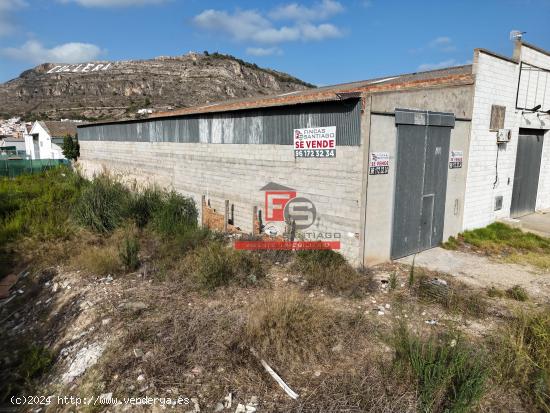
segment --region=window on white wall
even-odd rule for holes
[[[490,131],[497,131],[504,128],[504,124],[506,111],[506,106],[492,105],[491,109],[490,126]]]

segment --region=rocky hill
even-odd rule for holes
[[[287,74],[268,69],[222,54],[192,53],[176,57],[160,57],[150,60],[142,60],[111,62],[102,61],[78,64],[60,64],[46,63],[24,72],[17,78],[0,85],[0,117],[13,116],[22,116],[27,119],[54,119],[67,118],[89,120],[133,118],[139,109],[150,108],[157,110],[166,110],[228,99],[287,92],[305,89],[313,86]]]

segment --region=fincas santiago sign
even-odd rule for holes
[[[293,141],[294,145],[294,153],[296,158],[332,158],[336,157],[336,126],[331,126],[327,127],[321,127],[294,129]]]

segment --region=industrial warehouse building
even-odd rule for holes
[[[141,120],[101,123],[79,126],[82,171],[89,176],[107,170],[142,184],[156,184],[173,189],[194,198],[199,205],[203,197],[214,208],[220,211],[230,204],[231,223],[246,232],[252,232],[258,216],[280,232],[284,227],[281,214],[276,214],[277,200],[294,198],[312,202],[315,210],[313,223],[302,231],[306,238],[341,241],[341,253],[357,264],[371,264],[405,256],[433,247],[462,230],[484,226],[500,218],[520,216],[550,206],[550,138],[544,136],[550,124],[550,53],[517,40],[512,59],[477,48],[471,65],[327,87],[268,97],[224,102],[160,114]],[[274,199],[271,211],[268,199]]]

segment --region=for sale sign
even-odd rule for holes
[[[449,164],[449,168],[451,169],[455,169],[462,168],[463,160],[463,151],[456,150],[452,150],[450,151]]]
[[[294,152],[296,158],[334,158],[336,155],[336,126],[330,126],[328,127],[306,128],[298,129],[294,129]]]
[[[371,152],[369,158],[369,175],[374,175],[389,174],[389,152]]]

